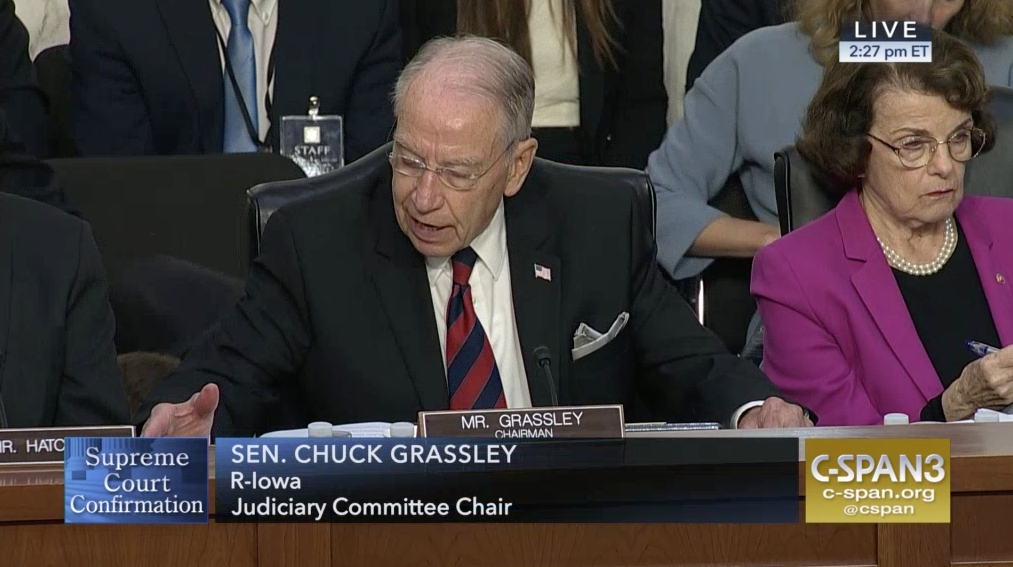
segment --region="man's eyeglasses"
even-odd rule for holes
[[[932,159],[940,145],[946,145],[951,158],[956,162],[965,163],[978,156],[985,144],[987,134],[979,128],[966,128],[957,131],[945,141],[941,142],[929,137],[917,136],[905,138],[899,146],[895,146],[871,134],[867,135],[893,151],[898,157],[902,165],[912,170],[926,166]]]
[[[444,185],[458,191],[468,191],[475,187],[479,179],[488,174],[506,153],[512,148],[513,144],[509,145],[488,167],[481,171],[477,172],[472,169],[464,167],[430,167],[422,160],[403,153],[395,142],[394,148],[388,155],[389,161],[394,171],[411,178],[420,178],[427,170],[436,174]]]

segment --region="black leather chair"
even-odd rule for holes
[[[745,346],[749,324],[756,310],[756,304],[749,290],[752,262],[750,258],[718,258],[701,274],[702,302],[699,308],[703,324],[715,333],[732,353],[741,353]],[[723,189],[711,202],[711,206],[735,218],[757,221],[737,175],[732,177]]]
[[[749,289],[752,260],[747,258],[717,258],[698,276],[681,280],[671,280],[696,313],[699,321],[717,335],[731,352],[742,353],[747,339],[748,326],[756,310],[756,306]],[[709,202],[711,206],[734,218],[757,221],[737,175],[733,175],[714,199]]]
[[[836,206],[837,198],[826,192],[826,185],[797,152],[792,145],[775,154],[775,188],[782,235],[817,218]],[[1013,89],[994,85],[992,102],[989,109],[997,124],[997,134],[994,148],[989,152],[980,156],[968,164],[964,190],[969,194],[1013,197]]]
[[[123,158],[75,158],[49,161],[62,187],[92,227],[108,275],[111,302],[117,321],[116,345],[119,353],[139,350],[182,355],[239,295],[246,276],[245,191],[262,181],[303,177],[302,169],[286,158],[269,154]]]
[[[246,190],[261,182],[305,177],[302,170],[288,158],[272,154],[238,154],[232,155],[136,157],[124,158],[80,158],[48,160],[70,200],[80,208],[83,218],[90,223],[111,279],[136,261],[156,256],[170,256],[242,279],[246,277],[245,246],[247,239],[244,215]]]
[[[263,182],[246,190],[246,232],[248,236],[245,253],[248,266],[259,254],[262,235],[270,216],[281,207],[293,201],[331,189],[339,188],[347,182],[378,177],[384,167],[388,167],[388,155],[393,144],[389,142],[381,147],[337,170],[320,176],[288,180]]]
[[[349,181],[367,178],[377,178],[388,166],[388,156],[393,143],[388,143],[345,167],[327,174],[311,178],[277,182],[263,183],[247,191],[247,221],[250,238],[247,255],[251,261],[259,254],[262,235],[270,216],[281,207],[291,202],[322,191],[338,190]],[[595,175],[609,179],[614,183],[633,187],[645,201],[651,204],[649,225],[652,229],[652,236],[656,235],[656,197],[652,183],[643,171],[621,168],[593,168],[556,163],[536,157],[536,162],[544,166],[586,174],[590,171]]]
[[[247,224],[250,237],[248,251],[251,262],[259,253],[263,231],[271,215],[280,208],[292,202],[324,191],[339,190],[349,181],[367,178],[377,178],[388,166],[388,155],[393,145],[389,143],[335,172],[312,178],[266,183],[254,187],[247,192]],[[591,173],[595,176],[608,179],[611,183],[632,187],[641,197],[644,202],[650,203],[648,224],[651,228],[653,237],[656,233],[656,195],[651,181],[643,171],[620,168],[593,168],[562,164],[536,158],[541,167],[549,167],[585,176]],[[639,399],[634,407],[627,410],[627,420],[631,422],[644,421],[654,421],[646,403]]]
[[[809,165],[798,153],[793,144],[775,154],[775,190],[781,235],[785,235],[795,228],[803,225],[823,215],[836,205],[839,198],[827,192],[826,183],[811,169]]]

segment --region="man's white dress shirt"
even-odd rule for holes
[[[501,201],[495,215],[487,228],[475,238],[471,245],[478,257],[469,280],[475,312],[490,342],[501,379],[508,408],[531,408],[530,396],[514,311],[507,245],[504,205]],[[446,372],[446,314],[453,283],[452,263],[449,258],[426,258],[426,264],[444,366]]]

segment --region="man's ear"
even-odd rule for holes
[[[536,139],[529,137],[528,139],[518,142],[509,157],[509,174],[504,191],[504,197],[512,197],[520,190],[533,163],[534,158],[536,154],[538,143]]]

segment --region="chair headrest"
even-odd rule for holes
[[[536,157],[533,167],[549,171],[554,179],[573,179],[575,184],[586,183],[605,183],[611,186],[623,186],[631,188],[635,193],[639,201],[644,205],[643,209],[649,218],[643,219],[644,225],[651,228],[651,237],[655,238],[657,233],[656,204],[656,194],[652,183],[645,171],[621,167],[600,167],[582,166],[560,163]]]
[[[818,218],[837,205],[839,198],[828,191],[827,186],[792,144],[775,154],[775,186],[781,233],[786,234],[794,229]]]
[[[248,205],[247,212],[250,235],[249,254],[250,260],[259,253],[261,236],[272,214],[285,205],[320,192],[352,185],[360,186],[378,178],[389,169],[388,156],[393,143],[388,143],[365,156],[334,172],[312,178],[260,184],[247,192]],[[558,163],[536,157],[533,168],[548,170],[554,179],[573,178],[575,183],[592,182],[604,180],[608,183],[630,187],[644,204],[645,226],[650,227],[652,239],[656,234],[656,200],[653,186],[645,171],[622,168],[606,168],[579,166]]]

